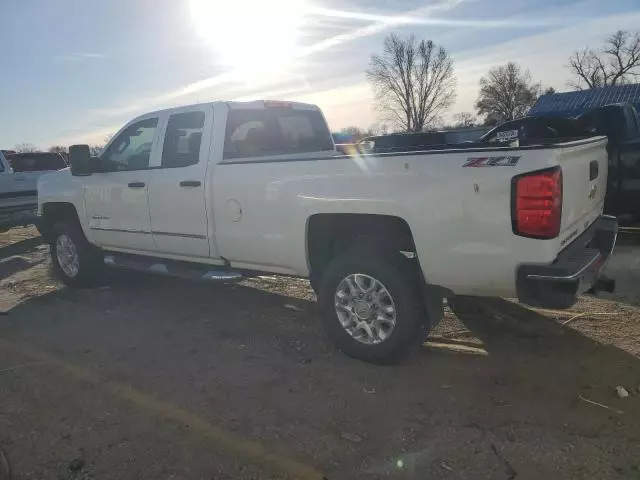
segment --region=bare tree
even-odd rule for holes
[[[19,153],[29,153],[38,152],[39,150],[36,146],[31,143],[25,143],[27,142],[23,143],[22,143],[15,145],[14,150]]]
[[[346,127],[341,130],[341,132],[347,134],[352,137],[355,142],[359,141],[363,138],[376,135],[376,132],[372,126],[367,129],[363,129],[355,126],[349,126],[351,127]]]
[[[107,134],[104,139],[102,144],[94,144],[89,146],[91,156],[99,156],[104,150],[104,149],[109,142],[113,136],[113,134]]]
[[[640,77],[640,32],[633,33],[626,31],[619,30],[609,37],[603,47],[597,52],[588,47],[575,51],[569,59],[568,68],[575,78],[567,84],[578,90],[594,88],[628,83]]]
[[[54,153],[67,154],[68,152],[67,147],[59,145],[53,145],[55,146],[51,146],[48,150],[50,153]]]
[[[503,66],[492,68],[486,77],[482,77],[480,81],[480,91],[476,106],[479,115],[483,115],[497,122],[507,121],[522,117],[537,99],[541,88],[539,84],[533,83],[529,70],[523,72],[520,66],[512,61]]]
[[[454,127],[457,128],[461,128],[472,127],[476,125],[477,121],[477,117],[471,112],[460,112],[453,115]]]
[[[104,145],[90,145],[89,147],[91,156],[99,156],[102,152],[104,149]]]
[[[357,142],[361,139],[366,136],[366,134],[363,129],[360,128],[355,126],[349,126],[351,127],[346,127],[341,130],[341,132],[351,137],[353,141]]]
[[[367,73],[367,77],[372,86],[377,102],[377,107],[389,121],[406,131],[421,131],[426,127],[431,125],[440,113],[450,107],[455,99],[456,82],[452,60],[444,48],[436,45],[431,41],[418,40],[412,35],[404,39],[395,34],[385,37],[382,55],[372,55]]]
[[[552,87],[547,87],[547,88],[543,90],[543,94],[546,95],[554,94],[556,93],[556,89]]]

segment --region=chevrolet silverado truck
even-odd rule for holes
[[[114,136],[100,157],[91,157],[86,144],[70,147],[70,169],[41,176],[38,187],[40,226],[50,244],[53,265],[64,282],[71,286],[91,285],[105,266],[140,270],[181,277],[213,281],[231,280],[262,272],[309,278],[318,298],[326,333],[346,355],[372,362],[389,361],[411,350],[443,316],[443,299],[459,295],[516,297],[528,304],[554,307],[570,305],[578,294],[594,286],[615,245],[617,221],[602,214],[607,177],[606,138],[600,137],[525,147],[456,148],[434,151],[345,156],[338,153],[320,109],[301,103],[260,101],[206,103],[148,113],[131,121]]]

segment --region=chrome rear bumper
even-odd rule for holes
[[[517,287],[518,297],[521,302],[531,305],[552,308],[560,308],[569,306],[576,301],[577,295],[591,289],[599,284],[601,274],[614,250],[617,238],[618,224],[616,217],[602,216],[560,253],[553,263],[545,265],[522,265],[518,268],[517,277]]]

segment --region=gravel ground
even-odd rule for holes
[[[209,285],[128,273],[115,275],[99,289],[68,291],[50,276],[48,252],[31,229],[15,229],[0,235],[0,310],[7,313],[0,317],[0,480],[8,479],[7,466],[15,479],[105,479],[296,478],[360,479],[388,478],[439,479],[640,478],[640,312],[637,247],[621,246],[608,271],[618,279],[618,295],[604,298],[585,297],[570,311],[531,310],[504,299],[460,299],[418,355],[399,366],[377,367],[349,359],[334,350],[321,331],[314,295],[305,280],[266,276],[231,285]],[[618,399],[614,387],[623,385],[631,396]]]

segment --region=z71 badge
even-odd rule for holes
[[[510,166],[515,166],[518,162],[521,157],[519,156],[497,156],[493,157],[473,157],[467,158],[466,162],[464,163],[463,167],[487,167]]]

